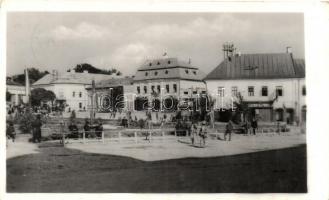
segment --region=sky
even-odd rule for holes
[[[161,58],[165,51],[169,57],[175,57],[184,61],[191,59],[191,64],[208,73],[218,65],[223,59],[222,45],[226,42],[233,42],[239,53],[285,53],[287,45],[291,47],[295,58],[304,58],[304,23],[303,14],[281,13],[119,13],[73,12],[69,13],[57,12],[46,12],[42,13],[30,12],[13,12],[7,14],[7,76],[22,73],[25,67],[35,67],[42,71],[46,70],[50,71],[55,70],[63,72],[81,63],[88,63],[102,69],[108,69],[115,68],[121,71],[123,75],[130,76],[148,59]]]

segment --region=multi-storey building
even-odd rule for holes
[[[215,106],[220,112],[220,108],[229,109],[234,105],[233,101],[244,101],[252,111],[252,116],[256,116],[263,121],[285,121],[289,123],[296,122],[303,122],[306,118],[306,106],[305,97],[306,93],[305,78],[305,64],[303,59],[295,59],[292,53],[265,54],[249,54],[235,55],[227,58],[217,67],[206,76],[205,81],[207,85],[207,91],[216,101]]]
[[[173,97],[177,99],[188,99],[195,95],[207,92],[206,91],[206,87],[203,81],[205,74],[196,67],[192,66],[190,63],[181,61],[176,58],[162,58],[160,59],[148,60],[139,68],[134,77],[134,89],[137,97],[145,97],[145,101],[149,101],[154,96],[159,98],[163,100],[167,98]],[[137,110],[144,108],[136,108]]]

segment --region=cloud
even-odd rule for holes
[[[52,37],[57,40],[71,40],[90,39],[95,40],[104,38],[105,37],[110,37],[108,36],[112,33],[106,28],[102,26],[92,24],[85,22],[81,22],[76,26],[72,28],[62,25],[58,26],[48,34],[50,35],[48,36]]]

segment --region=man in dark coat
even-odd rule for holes
[[[231,136],[233,129],[233,125],[231,120],[228,120],[230,121],[226,124],[226,128],[224,136],[224,140],[226,141],[226,136],[229,135],[229,139],[227,140],[231,141]]]
[[[256,118],[253,118],[251,124],[251,126],[253,130],[253,135],[257,134],[256,133],[256,129],[258,128],[258,124]]]
[[[41,125],[42,127],[41,115],[37,115],[36,120],[35,119],[32,123],[33,139],[32,137],[33,141],[34,142],[41,142]]]

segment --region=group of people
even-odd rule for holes
[[[191,143],[193,146],[198,145],[200,146],[198,147],[205,147],[206,144],[207,132],[206,122],[202,122],[201,124],[199,123],[192,123],[190,133]]]
[[[101,120],[97,120],[96,124],[91,124],[87,118],[83,127],[84,134],[85,132],[85,137],[88,138],[102,137],[103,127]],[[68,137],[71,138],[82,138],[82,132],[79,132],[79,129],[75,121],[71,121],[68,127],[69,131]]]
[[[244,132],[245,136],[246,135],[250,134],[251,136],[251,134],[256,135],[256,131],[258,127],[258,123],[256,118],[254,118],[256,117],[252,118],[251,123],[249,120],[245,120],[247,121],[243,124]]]

